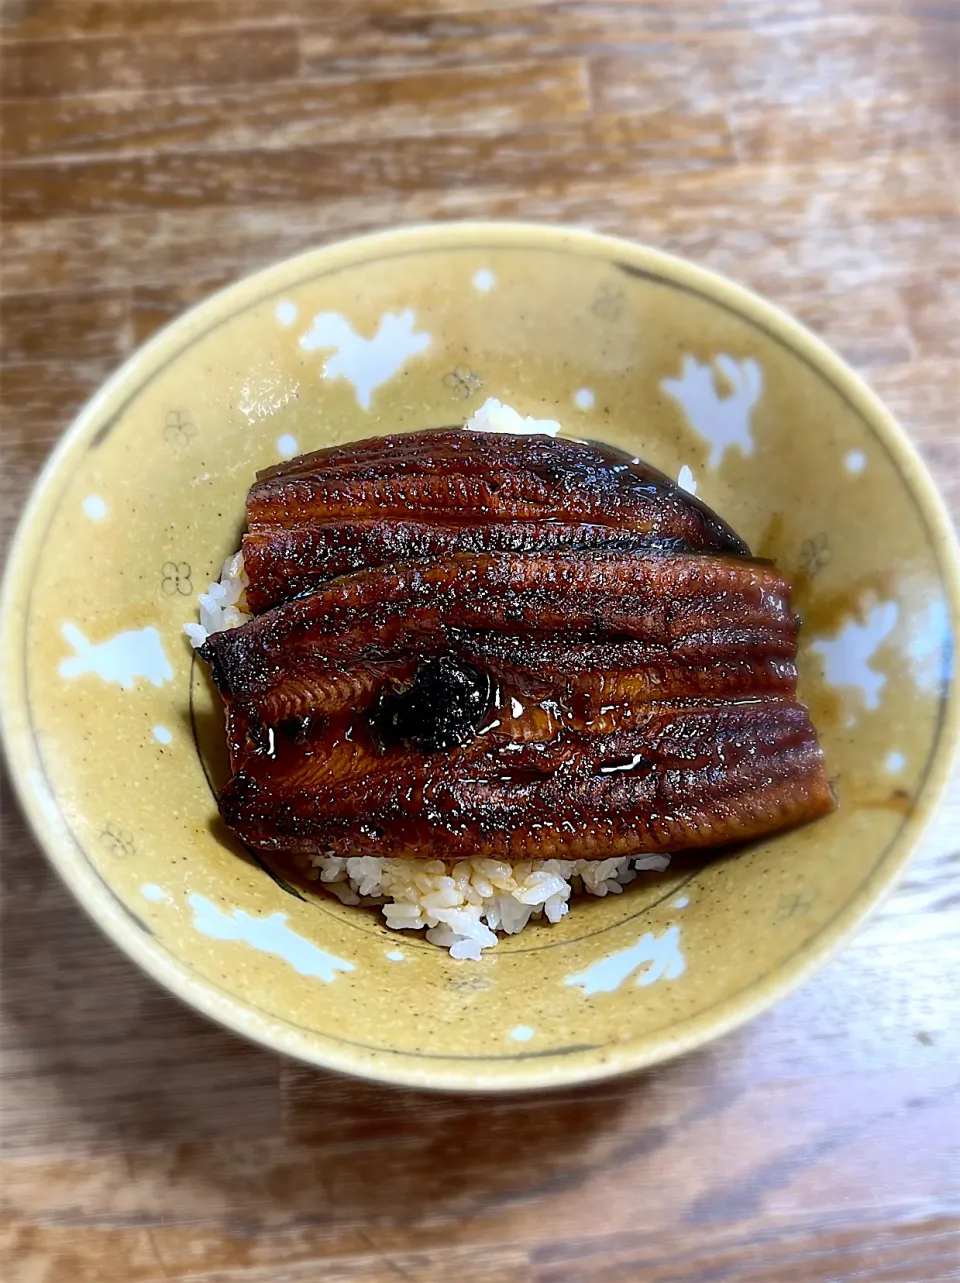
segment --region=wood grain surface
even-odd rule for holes
[[[133,347],[197,297],[275,259],[351,233],[418,220],[504,216],[559,220],[640,238],[736,276],[808,321],[862,371],[907,427],[960,517],[960,164],[960,4],[955,0],[526,0],[6,0],[2,30],[2,283],[0,536],[7,537],[40,463],[79,405]],[[643,1076],[581,1091],[519,1099],[441,1098],[359,1084],[279,1061],[184,1010],[103,940],[51,874],[6,793],[2,817],[2,1277],[22,1283],[271,1283],[363,1281],[593,1283],[815,1283],[844,1280],[917,1283],[960,1278],[960,778],[899,890],[831,967],[778,1009],[712,1047]]]

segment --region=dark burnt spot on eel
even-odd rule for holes
[[[387,747],[408,746],[427,754],[439,753],[468,743],[475,737],[490,706],[493,693],[493,683],[490,676],[448,654],[429,661],[421,666],[410,683],[402,687],[389,686],[381,693],[371,713],[370,722],[375,738]]]

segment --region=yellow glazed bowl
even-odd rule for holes
[[[334,245],[273,267],[220,293],[157,335],[87,406],[51,458],[25,514],[7,571],[2,608],[2,702],[5,745],[19,794],[43,848],[84,907],[127,954],[183,1000],[244,1035],[315,1064],[414,1086],[491,1090],[585,1081],[641,1067],[697,1046],[768,1007],[819,967],[887,890],[917,841],[944,782],[959,727],[951,645],[958,615],[958,556],[942,505],[910,445],[878,401],[838,358],[782,312],[719,277],[638,245],[564,229],[494,224],[413,228]],[[418,936],[387,931],[376,914],[279,881],[234,843],[218,821],[212,788],[224,766],[219,706],[181,631],[201,591],[240,541],[246,491],[255,471],[291,454],[377,434],[462,422],[491,395],[536,417],[559,419],[566,434],[611,442],[684,479],[752,544],[793,576],[802,624],[801,690],[819,729],[841,807],[829,818],[709,863],[683,859],[662,875],[644,875],[621,895],[579,900],[558,926],[534,925],[473,962],[457,962]]]

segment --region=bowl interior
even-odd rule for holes
[[[393,233],[319,251],[272,269],[212,299],[158,336],[95,398],[56,454],[30,507],[10,564],[3,617],[4,730],[16,780],[45,847],[83,902],[127,951],[184,998],[237,1029],[312,1061],[384,1078],[444,1086],[489,1087],[572,1081],[641,1065],[687,1047],[754,1013],[803,977],[873,904],[912,847],[944,773],[958,721],[949,667],[956,574],[948,526],[921,468],[875,401],[832,355],[779,313],[719,279],[655,253],[601,238],[544,229],[472,226]],[[380,433],[462,422],[490,395],[562,426],[566,435],[609,441],[684,479],[762,554],[793,575],[802,622],[801,691],[817,724],[842,805],[831,818],[713,861],[682,859],[617,896],[579,901],[559,926],[532,926],[474,963],[459,963],[418,937],[388,932],[374,912],[346,907],[257,864],[220,826],[211,789],[224,765],[219,704],[180,630],[225,557],[239,546],[245,492],[256,470],[292,454]]]

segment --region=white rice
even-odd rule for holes
[[[561,424],[553,420],[537,420],[531,417],[523,417],[512,407],[504,405],[496,398],[489,398],[464,426],[469,430],[522,435],[544,434],[553,436],[559,433]]]
[[[251,617],[244,593],[249,582],[244,566],[242,552],[238,551],[225,560],[218,580],[210,584],[206,592],[198,595],[200,622],[189,622],[184,625],[184,631],[194,648],[200,648],[211,634],[236,627],[246,622]]]
[[[651,854],[634,857],[571,861],[561,860],[510,862],[477,857],[453,862],[407,858],[345,857],[321,854],[300,859],[307,877],[320,883],[344,904],[379,907],[387,926],[394,930],[424,930],[428,941],[448,950],[456,960],[480,960],[482,951],[496,946],[499,932],[516,935],[532,921],[558,922],[567,914],[571,895],[581,891],[598,897],[618,893],[642,871],[664,871],[671,861],[669,855]],[[219,578],[198,596],[200,620],[183,625],[194,649],[202,646],[210,634],[243,625],[251,616],[244,596],[248,581],[240,551],[225,560]],[[554,435],[561,429],[558,422],[525,417],[491,397],[465,425],[470,430]]]
[[[308,876],[317,879],[347,905],[379,906],[387,926],[395,930],[425,930],[427,941],[448,949],[453,959],[480,960],[482,950],[494,947],[498,943],[497,931],[516,935],[531,921],[544,919],[555,925],[567,912],[571,895],[578,890],[597,896],[617,894],[643,870],[662,871],[671,863],[668,855],[651,854],[636,857],[569,861],[560,860],[509,862],[477,857],[452,863],[405,858],[347,857],[324,855],[305,857]]]

